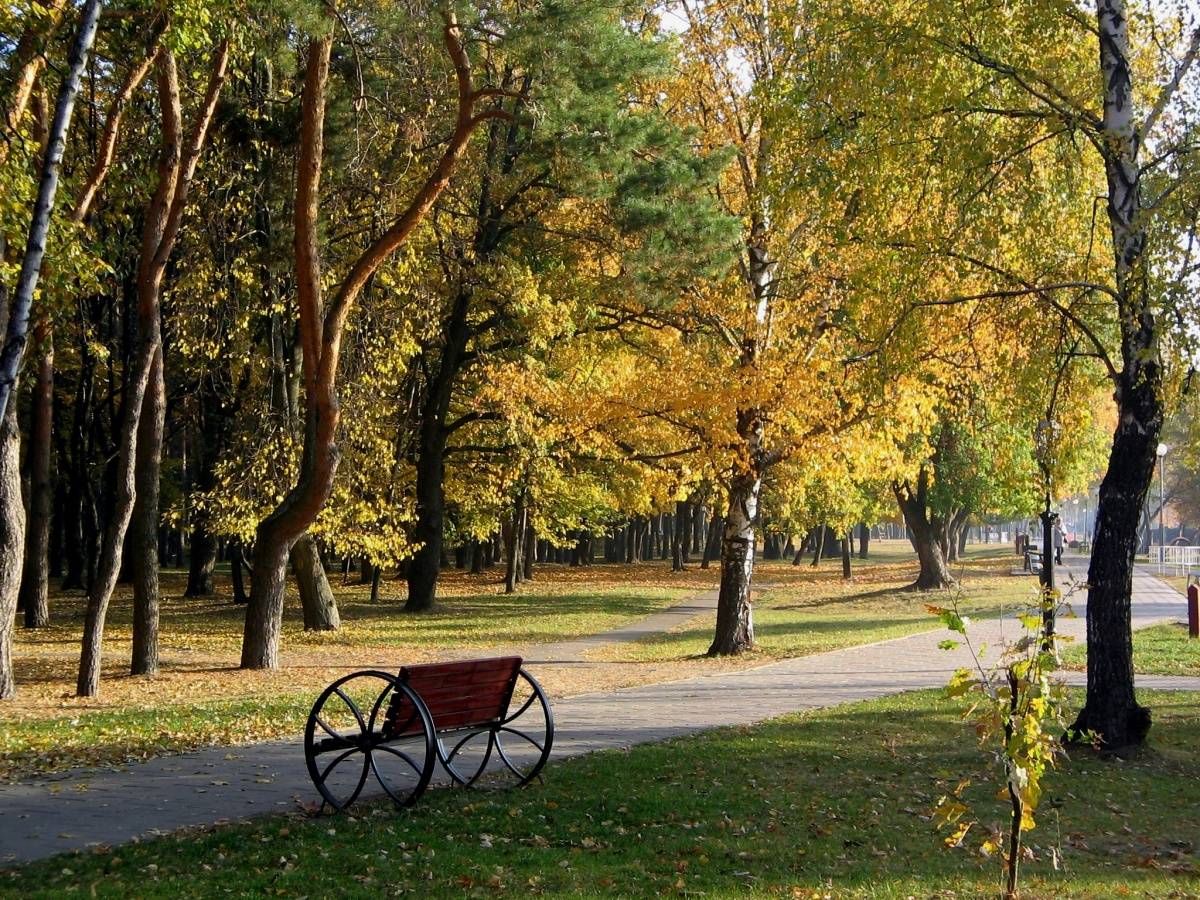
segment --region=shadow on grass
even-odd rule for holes
[[[955,705],[926,692],[809,713],[750,728],[736,728],[562,762],[548,770],[546,784],[510,794],[435,790],[409,813],[369,803],[337,819],[279,818],[115,849],[107,853],[35,864],[6,876],[0,884],[15,896],[56,896],[78,884],[102,896],[211,896],[233,887],[243,895],[319,896],[413,892],[422,896],[464,896],[475,890],[518,896],[702,894],[725,896],[977,897],[995,895],[1000,863],[971,851],[992,823],[1003,820],[1006,806],[994,798],[999,784]],[[1200,833],[1200,764],[1192,750],[1200,738],[1200,695],[1147,697],[1161,714],[1154,751],[1121,764],[1078,753],[1062,770],[1049,774],[1041,827],[1030,834],[1034,859],[1023,863],[1025,896],[1089,898],[1136,892],[1156,896],[1193,896],[1198,886],[1195,834]],[[974,776],[964,795],[980,818],[963,849],[947,851],[928,817],[935,803],[964,776]],[[1060,854],[1062,866],[1051,863],[1051,846]]]

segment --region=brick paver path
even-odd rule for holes
[[[219,748],[148,761],[121,771],[78,772],[17,785],[0,786],[0,862],[28,860],[102,843],[119,843],[149,834],[292,809],[315,798],[298,739],[238,748]],[[936,648],[946,632],[930,632],[864,646],[784,661],[748,670],[568,698],[554,704],[558,728],[554,752],[556,758],[676,736],[722,725],[746,724],[793,711],[826,706],[944,684],[951,670],[969,662],[963,651],[945,652]],[[1141,627],[1186,616],[1182,595],[1151,576],[1135,575],[1134,626]],[[994,645],[1018,632],[1011,620],[982,620],[971,627],[973,640]],[[547,662],[567,654],[577,660],[583,641],[543,648],[529,656]],[[1200,689],[1200,678],[1138,678],[1139,686]],[[679,609],[654,616],[654,631],[687,620],[697,612]],[[1060,631],[1082,638],[1085,624],[1082,617],[1061,622]],[[647,632],[647,622],[621,630],[625,639]],[[704,608],[709,595],[702,595],[689,605]],[[591,644],[618,639],[609,634]]]

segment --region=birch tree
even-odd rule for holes
[[[37,196],[24,257],[10,303],[5,291],[0,293],[6,319],[5,340],[0,355],[0,699],[9,698],[14,692],[11,656],[11,639],[24,555],[25,512],[22,499],[19,468],[20,442],[14,396],[26,346],[31,310],[41,270],[68,132],[80,83],[97,30],[102,4],[99,0],[88,0],[81,12],[66,71],[58,95],[52,122],[48,131]],[[29,60],[20,76],[18,98],[7,113],[18,122],[27,96],[25,75],[34,65]]]
[[[927,115],[952,117],[961,129],[949,141],[992,154],[977,183],[977,209],[990,209],[985,192],[1031,165],[1053,160],[1064,176],[1055,194],[1030,194],[1025,210],[1072,208],[1082,224],[1102,209],[1107,228],[1084,225],[1065,239],[1070,252],[1037,234],[1031,220],[1017,214],[1009,226],[1042,246],[1042,266],[1032,251],[1018,262],[991,249],[962,254],[944,242],[935,250],[955,259],[961,274],[992,278],[992,286],[938,302],[1033,303],[1063,320],[1079,338],[1084,352],[1102,365],[1113,390],[1117,422],[1099,495],[1096,530],[1088,578],[1088,695],[1075,730],[1099,734],[1111,748],[1142,742],[1152,721],[1135,696],[1129,607],[1138,523],[1154,469],[1156,449],[1171,391],[1171,350],[1193,325],[1191,250],[1196,230],[1194,199],[1197,146],[1194,98],[1199,85],[1200,24],[1194,10],[1115,0],[1099,0],[1089,8],[1051,3],[1025,3],[1012,16],[981,8],[964,17],[954,4],[926,3],[901,21],[881,7],[870,13],[899,52],[940,52],[947,78],[926,80],[944,93],[923,98]],[[998,155],[981,142],[1005,131],[1024,136]],[[1066,264],[1044,265],[1055,256]],[[892,69],[889,79],[907,77]]]

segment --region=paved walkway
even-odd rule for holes
[[[531,648],[524,658],[528,664],[588,665],[587,657],[590,652],[602,647],[620,643],[634,642],[685,625],[697,616],[716,609],[718,590],[713,590],[698,594],[681,603],[632,623],[603,633],[572,640],[541,645]]]
[[[305,768],[300,743],[294,739],[238,748],[219,748],[149,761],[122,771],[78,772],[18,785],[0,786],[0,862],[28,860],[103,843],[118,843],[160,832],[294,809],[315,799]],[[779,662],[748,670],[567,698],[554,704],[558,730],[553,754],[558,758],[688,734],[711,727],[752,723],[785,713],[941,685],[955,668],[970,663],[963,650],[948,652],[937,649],[946,632],[929,632],[888,641]],[[1185,616],[1183,596],[1151,576],[1136,574],[1133,616],[1135,628]],[[970,627],[973,640],[994,646],[1019,630],[1012,620],[983,620]],[[1139,685],[1200,690],[1200,678],[1159,679],[1142,676]],[[1085,619],[1062,620],[1060,630],[1082,639]],[[658,613],[655,629],[685,618],[685,609]],[[646,622],[620,630],[627,638],[647,631]],[[703,611],[707,594],[690,604]],[[542,650],[543,662],[563,655]]]

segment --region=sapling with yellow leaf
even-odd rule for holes
[[[1043,795],[1043,778],[1066,756],[1062,740],[1066,732],[1066,685],[1055,673],[1059,666],[1057,645],[1072,638],[1046,632],[1043,611],[1049,603],[1058,615],[1070,615],[1070,607],[1057,589],[1040,589],[1034,607],[1017,617],[1023,632],[1019,639],[1004,646],[994,665],[985,664],[986,645],[975,646],[967,632],[971,621],[960,614],[957,597],[949,607],[926,606],[947,628],[962,638],[945,640],[938,646],[949,651],[965,648],[971,658],[972,666],[956,669],[945,689],[945,696],[969,701],[962,717],[974,726],[980,748],[1002,768],[1004,781],[997,797],[1009,803],[1010,813],[1007,837],[1000,828],[989,831],[978,848],[986,857],[999,853],[1004,863],[1005,881],[1004,898],[1017,898],[1023,835],[1035,827],[1035,814]],[[939,830],[949,829],[944,841],[947,848],[964,847],[968,834],[979,821],[964,793],[972,780],[967,776],[937,802],[932,818]]]

